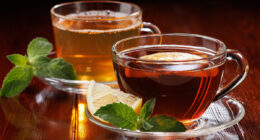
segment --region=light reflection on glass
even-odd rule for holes
[[[79,138],[82,139],[87,137],[86,132],[87,131],[86,128],[86,123],[87,119],[85,115],[85,113],[86,105],[82,103],[79,103],[78,106],[78,130]]]
[[[78,118],[79,116],[79,122],[85,121],[86,117],[85,119],[85,107],[86,107],[83,103],[79,103],[78,106],[79,113],[78,111],[79,115]]]
[[[74,129],[76,125],[75,122],[75,108],[73,108],[72,111],[71,120],[70,133],[70,138],[74,138],[77,131],[73,131],[76,129]]]

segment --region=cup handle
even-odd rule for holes
[[[161,34],[161,32],[159,28],[155,25],[149,22],[143,22],[142,24],[141,33],[150,34]]]
[[[246,58],[244,57],[243,56],[239,51],[231,49],[227,49],[227,61],[235,61],[238,67],[237,71],[238,70],[240,70],[238,74],[226,85],[222,88],[218,90],[218,94],[215,96],[214,101],[220,99],[226,95],[233,89],[239,85],[245,78],[249,70],[248,62]]]

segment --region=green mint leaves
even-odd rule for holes
[[[20,93],[29,85],[32,80],[33,76],[42,77],[52,77],[65,79],[74,80],[76,79],[76,74],[71,64],[60,58],[57,58],[51,59],[47,57],[50,52],[51,52],[53,48],[52,45],[47,39],[38,37],[38,38],[33,39],[29,44],[27,50],[27,55],[29,56],[25,56],[18,54],[7,55],[8,60],[15,64],[15,67],[12,69],[10,71],[5,78],[3,82],[2,87],[0,91],[0,96],[9,97],[15,96],[16,95]]]
[[[45,76],[48,77],[52,77],[64,79],[76,79],[76,74],[75,76],[74,70],[71,64],[70,64],[63,59],[59,58],[55,58],[53,59],[47,63],[42,65],[42,68],[41,65],[37,71],[37,73],[41,73],[45,74],[40,76],[43,77]]]
[[[155,105],[156,99],[154,98],[149,100],[142,106],[142,107],[139,114],[139,120],[147,120],[151,117],[153,110],[153,109]]]
[[[137,115],[132,108],[122,103],[112,103],[114,104],[109,104],[103,107],[102,107],[97,111],[93,114],[111,123],[116,126],[118,126],[122,128],[133,130],[136,130],[137,128],[137,119],[138,119]]]
[[[27,57],[19,54],[11,54],[13,55],[8,55],[7,57],[9,60],[10,61],[15,65],[20,66],[25,66],[29,60],[28,59]]]
[[[122,103],[117,103],[109,104],[103,107],[102,107],[95,112],[94,115],[114,125],[123,129],[135,130],[139,129],[137,130],[148,132],[182,132],[186,131],[186,129],[184,125],[180,122],[173,118],[165,115],[161,115],[155,116],[151,118],[151,117],[156,100],[154,99],[149,100],[143,105],[138,117],[137,115],[132,108]]]
[[[4,80],[3,83],[1,91],[0,96],[11,97],[16,95],[23,91],[30,83],[33,77],[33,71],[31,66],[15,66],[7,75]]]
[[[27,50],[27,52],[30,63],[34,64],[36,58],[41,56],[45,56],[44,57],[48,55],[52,50],[52,45],[47,39],[43,38],[35,38],[37,39],[33,39],[29,44]]]

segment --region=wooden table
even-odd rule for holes
[[[143,8],[144,20],[157,24],[163,33],[177,32],[194,33],[215,37],[225,42],[228,48],[239,49],[249,60],[250,70],[245,81],[230,93],[232,97],[240,101],[244,106],[247,113],[239,125],[243,130],[244,139],[255,140],[260,139],[260,52],[260,6],[254,2],[220,1],[211,1],[207,2],[202,0],[193,2],[185,1],[163,1],[154,2],[146,1],[135,1]],[[21,94],[13,98],[0,98],[0,139],[7,139],[11,140],[22,139],[57,139],[61,140],[66,139],[92,139],[95,135],[95,138],[100,140],[108,138],[114,134],[97,127],[91,123],[85,118],[84,111],[86,104],[84,97],[78,95],[61,92],[45,85],[39,80],[35,78],[29,87]],[[9,54],[18,53],[25,54],[27,45],[29,41],[38,36],[47,38],[53,43],[53,33],[51,25],[49,10],[56,3],[62,2],[61,1],[49,2],[17,3],[11,1],[6,4],[3,4],[1,9],[0,36],[0,85],[7,72],[14,66],[4,57]],[[226,75],[232,74],[230,70],[227,70]]]

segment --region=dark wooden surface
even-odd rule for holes
[[[159,1],[155,2],[145,1],[135,1],[143,8],[143,13],[144,21],[148,21],[157,25],[163,33],[180,32],[201,34],[217,38],[225,42],[228,48],[237,49],[241,51],[248,59],[250,68],[248,75],[244,82],[230,93],[232,97],[242,102],[246,110],[246,114],[240,124],[243,129],[246,139],[252,140],[256,140],[260,139],[260,59],[260,6],[254,1],[241,2],[237,1],[208,1],[200,0],[198,1]],[[50,87],[46,86],[38,79],[34,79],[30,86],[20,95],[10,99],[0,98],[0,139],[8,139],[12,140],[19,139],[94,139],[94,136],[107,135],[114,135],[104,130],[99,128],[89,122],[84,118],[79,117],[86,105],[83,97],[58,91]],[[49,11],[52,6],[60,1],[39,1],[32,3],[26,3],[11,1],[2,5],[1,11],[0,32],[0,85],[4,77],[12,67],[12,64],[4,57],[8,54],[17,53],[25,54],[28,42],[35,37],[39,36],[48,38],[53,43],[53,34],[51,24]],[[86,133],[89,130],[94,130],[98,128],[101,133],[96,132]],[[232,70],[227,70],[225,75],[232,75]],[[101,139],[96,136],[95,139]]]

